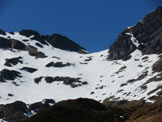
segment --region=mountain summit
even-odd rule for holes
[[[120,59],[124,59],[128,57],[133,52],[137,49],[139,49],[142,53],[143,54],[158,54],[162,53],[162,13],[162,7],[159,7],[154,11],[145,16],[143,20],[136,24],[135,26],[129,27],[122,32],[117,39],[112,45],[110,48],[109,53],[109,59],[115,60]]]
[[[36,46],[40,47],[44,47],[41,45],[49,45],[49,44],[56,48],[62,49],[65,50],[73,51],[81,53],[87,53],[87,51],[82,47],[73,41],[66,37],[58,34],[54,34],[50,36],[48,35],[44,36],[46,35],[41,35],[37,32],[32,30],[21,30],[21,31],[16,33],[17,35],[18,33],[21,37],[25,37],[27,38],[21,41],[28,42],[29,40],[29,39],[36,43]],[[5,37],[5,42],[3,37],[0,38],[0,47],[3,48],[10,48],[12,43],[12,40],[17,40],[16,46],[15,44],[14,46],[15,49],[20,49],[25,50],[26,45],[22,44],[19,39],[15,38],[12,38],[12,35],[16,35],[15,34],[15,32],[10,32],[8,36],[7,37],[6,39]],[[0,34],[5,36],[8,34],[2,30],[0,30]]]

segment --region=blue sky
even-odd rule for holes
[[[108,48],[117,38],[121,31],[123,31],[126,27],[131,26],[135,24],[139,21],[149,12],[153,10],[158,6],[162,5],[162,0],[0,0],[0,28],[6,31],[19,31],[23,29],[32,29],[37,31],[42,34],[51,34],[56,33],[64,35],[68,37],[87,49],[90,52],[95,52],[103,50]]]

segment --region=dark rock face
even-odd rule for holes
[[[55,81],[55,78],[51,77],[45,77],[45,81],[48,83],[51,83]]]
[[[83,85],[87,85],[88,84],[85,80],[84,82],[80,81],[80,78],[76,78],[64,77],[53,77],[55,78],[51,77],[45,77],[45,81],[48,83],[51,83],[57,81],[64,81],[62,82],[66,85],[69,85],[73,88],[78,87]]]
[[[38,102],[30,105],[29,109],[30,107],[30,111],[31,110],[37,113],[38,112],[43,110],[49,107],[50,106],[55,104],[55,101],[52,99],[46,99],[41,102]]]
[[[28,42],[30,40],[25,39],[21,40],[24,42]]]
[[[35,83],[39,84],[39,81],[40,83],[43,77],[37,77],[39,78],[35,78],[34,81]]]
[[[141,50],[143,54],[152,54],[157,53],[155,54],[162,53],[162,13],[162,7],[158,7],[154,12],[150,13],[146,16],[145,16],[143,20],[133,27],[127,29],[120,34],[118,38],[112,45],[110,48],[109,52],[110,54],[108,58],[108,59],[112,60],[112,59],[116,60],[119,59],[123,59],[127,57],[134,51],[137,49]],[[138,48],[134,45],[130,39],[131,36],[126,34],[127,33],[132,33],[134,37],[135,37],[139,44]]]
[[[27,37],[34,36],[30,39],[38,41],[42,44],[48,45],[48,43],[52,45],[54,47],[65,50],[74,51],[78,52],[79,53],[86,53],[88,52],[84,51],[86,49],[82,47],[76,43],[64,36],[62,36],[58,34],[54,34],[50,36],[46,35],[48,36],[41,35],[37,32],[32,30],[23,30],[19,32],[22,36],[23,35]],[[37,46],[42,47],[41,45],[37,44]]]
[[[62,67],[71,66],[73,64],[69,63],[63,64],[62,62],[58,62],[54,63],[55,62],[51,62],[47,64],[46,67],[57,67],[61,68]]]
[[[66,77],[62,77],[56,76],[58,77],[53,77],[47,76],[49,77],[42,77],[44,76],[36,78],[34,80],[35,83],[39,84],[40,81],[41,83],[42,78],[45,78],[45,81],[48,83],[59,82],[63,82],[63,84],[68,85],[69,85],[73,88],[78,87],[83,85],[87,85],[88,83],[85,81],[80,81],[80,78],[74,78]]]
[[[14,32],[8,32],[13,35],[16,33]]]
[[[18,101],[16,101],[16,102],[4,105],[0,105],[0,118],[5,118],[6,121],[13,122],[21,122],[27,119],[33,115],[32,111],[33,112],[35,112],[36,113],[45,109],[49,107],[54,104],[55,104],[55,101],[51,99],[45,99],[47,100],[43,100],[43,102],[34,103],[30,105],[27,106],[24,102]]]
[[[48,37],[47,40],[53,47],[60,48],[60,49],[74,51],[79,52],[80,51],[81,53],[81,50],[85,50],[86,49],[82,47],[77,44],[71,40],[64,36],[62,36],[58,34],[53,34],[53,35]]]
[[[42,44],[37,43],[36,42],[36,46],[43,48],[43,46],[41,45],[47,45],[51,44],[54,47],[59,48],[65,50],[74,51],[80,53],[86,54],[85,48],[82,47],[76,43],[64,36],[62,36],[58,34],[54,34],[50,36],[46,35],[48,36],[41,35],[37,32],[32,30],[23,30],[19,32],[19,34],[27,37],[34,41],[40,42]],[[11,38],[9,39],[4,38],[0,37],[0,48],[10,48],[12,47],[11,42],[12,44],[12,40]],[[14,49],[24,50],[26,49],[26,45],[25,45],[19,41],[18,40],[14,40],[16,41],[16,45],[14,45]],[[6,33],[4,31],[0,30],[0,34],[2,35],[6,35]],[[39,53],[42,53],[38,55],[41,55],[42,58],[43,56],[42,52]],[[28,40],[22,40],[25,42],[30,41]]]
[[[44,53],[37,50],[38,49],[32,46],[26,46],[26,49],[29,53],[29,55],[34,56],[37,58],[46,58],[47,57]]]
[[[3,69],[0,73],[0,75],[1,73],[0,78],[7,80],[14,80],[18,77],[23,77],[20,75],[22,74],[18,72],[13,70]]]
[[[42,36],[37,32],[33,30],[22,30],[19,32],[21,36],[22,35],[23,35],[27,37],[34,36],[30,39],[38,41],[43,44],[48,45],[46,41],[45,40],[44,36]]]
[[[130,36],[125,34],[126,33],[129,31],[127,29],[119,35],[118,39],[114,42],[110,48],[109,53],[110,53],[108,58],[113,60],[120,59],[126,59],[129,55],[130,54],[137,49],[136,47],[132,42],[130,38]]]
[[[37,35],[41,35],[39,33],[33,30],[22,30],[18,33],[21,35],[28,37]]]
[[[33,72],[37,71],[37,69],[28,67],[24,67],[20,69],[26,71],[30,73],[35,73]]]
[[[6,33],[2,30],[0,28],[0,34],[2,35],[6,35]]]
[[[18,101],[16,102],[15,102],[11,104],[4,105],[0,105],[0,118],[5,118],[7,120],[11,122],[20,122],[28,118],[24,116],[25,115],[23,114],[28,112],[28,109],[25,103]]]
[[[143,21],[142,22],[137,24],[136,26],[132,28],[132,31],[134,35],[139,42],[139,43],[143,43],[145,46],[146,47],[142,49],[142,51],[144,54],[161,53],[162,51],[161,46],[162,48],[162,32],[161,34],[162,30],[162,14],[161,16],[162,11],[162,7],[157,8],[154,12],[153,12],[144,17]]]
[[[26,45],[25,45],[21,42],[17,40],[15,40],[13,41],[17,41],[14,47],[13,46],[14,49],[25,50]],[[11,44],[13,40],[12,40],[11,38]]]
[[[162,70],[162,57],[161,59],[154,63],[152,67],[152,70],[155,72],[161,72]]]
[[[0,75],[0,82],[6,82],[4,78]]]
[[[0,105],[0,118],[5,118],[7,121],[12,122],[20,122],[28,118],[28,117],[23,114],[27,114],[31,113],[28,111],[30,111],[27,107],[25,103],[18,101],[17,101],[11,104],[4,105]]]
[[[37,47],[43,48],[43,46],[41,44],[37,43],[36,42],[36,46],[39,46]]]
[[[2,37],[0,37],[0,48],[11,48],[11,41]]]
[[[20,64],[24,63],[22,61],[22,57],[18,57],[16,58],[6,59],[6,63],[4,65],[11,67],[13,65],[17,65],[18,63],[22,63]]]
[[[0,37],[0,48],[11,48],[11,40],[13,39],[6,39],[2,37]],[[14,49],[25,50],[25,45],[19,41],[17,40],[15,41],[17,41],[14,47],[13,46]]]
[[[68,100],[57,103],[53,106],[46,110],[41,112],[34,116],[30,119],[23,122],[125,122],[126,120],[125,114],[124,116],[124,111],[121,110],[116,108],[111,108],[106,109],[106,107],[100,103],[94,100],[83,98],[78,98],[80,99],[72,100]],[[120,117],[121,116],[123,117]]]

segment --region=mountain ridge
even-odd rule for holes
[[[161,49],[161,44],[162,40],[161,40],[162,20],[162,14],[161,16],[162,10],[162,6],[160,6],[154,11],[145,16],[144,19],[139,22],[135,25],[126,29],[122,32],[121,33],[115,42],[110,47],[109,53],[110,53],[109,57],[107,58],[112,59],[122,59],[126,58],[133,52],[137,49],[142,50],[140,51],[144,54],[153,54],[157,53],[158,54],[162,52]]]
[[[32,40],[34,40],[39,42],[42,43],[37,45],[38,46],[42,47],[41,44],[45,45],[48,45],[47,42],[53,46],[53,47],[65,50],[74,51],[81,53],[87,53],[86,49],[82,47],[76,43],[65,36],[63,36],[59,34],[45,35],[41,35],[36,31],[28,29],[24,30],[19,31],[21,32],[16,32],[23,36],[30,38]],[[4,36],[8,35],[3,30],[0,30],[0,34],[2,34]],[[1,45],[1,48],[11,47],[10,42],[8,42],[9,43],[5,45],[7,46],[2,47],[2,43]],[[11,35],[14,35],[15,32],[7,32]],[[12,40],[13,39],[9,36],[8,36],[8,40]],[[25,40],[23,41],[27,41],[29,40]],[[17,48],[15,47],[14,47],[15,49]],[[17,41],[19,42],[18,39]],[[6,41],[7,43],[7,39]],[[23,46],[22,48],[24,48]]]

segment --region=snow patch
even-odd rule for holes
[[[140,44],[139,45],[138,41],[134,36],[132,32],[128,33],[125,34],[131,36],[130,38],[133,44],[138,48],[138,47]]]
[[[2,119],[0,119],[0,122],[9,122]]]

